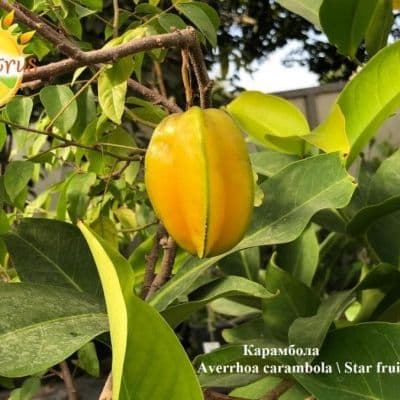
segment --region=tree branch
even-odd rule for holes
[[[162,105],[166,109],[172,113],[178,113],[183,111],[177,104],[163,96],[155,90],[150,89],[136,81],[132,79],[128,79],[128,87],[132,90],[141,95],[154,104]]]
[[[28,81],[40,79],[44,79],[73,71],[80,67],[104,63],[115,62],[124,57],[142,52],[159,48],[172,48],[176,47],[180,48],[190,46],[195,46],[196,38],[193,34],[195,28],[190,27],[170,33],[155,35],[129,41],[129,42],[113,47],[107,47],[96,50],[81,52],[79,59],[75,58],[70,58],[59,61],[27,71],[24,75],[24,81]]]
[[[64,361],[60,363],[61,372],[67,392],[68,396],[68,400],[78,400],[77,392],[75,386],[72,376],[67,363],[68,362]]]
[[[192,28],[191,30],[191,34],[193,38],[191,43],[188,48],[191,61],[196,78],[199,89],[200,103],[201,108],[207,108],[211,106],[211,93],[213,82],[209,78],[207,69],[202,51],[199,42],[197,38],[197,34],[196,30]]]
[[[275,386],[272,390],[259,400],[280,400],[278,399],[296,383],[293,380],[289,379],[283,379],[280,383]]]
[[[170,235],[161,242],[164,252],[159,273],[155,277],[147,294],[146,299],[147,300],[160,288],[170,279],[175,258],[177,249],[177,246],[174,240]]]
[[[155,238],[153,244],[150,254],[146,258],[146,265],[143,286],[141,291],[141,295],[140,295],[142,299],[146,299],[150,289],[153,281],[155,277],[155,270],[161,247],[160,242],[162,238],[166,235],[165,229],[161,223],[159,223]]]
[[[182,60],[181,73],[183,85],[185,90],[186,106],[187,109],[191,107],[193,102],[193,91],[191,86],[190,71],[190,65],[189,60],[188,49],[186,48],[181,50]]]

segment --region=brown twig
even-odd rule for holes
[[[162,238],[161,245],[164,250],[163,258],[161,264],[159,273],[155,277],[147,294],[146,299],[147,300],[170,279],[175,258],[177,249],[177,246],[174,240],[170,235],[168,238]]]
[[[140,295],[142,299],[146,299],[155,277],[155,270],[161,248],[160,242],[163,237],[167,235],[165,229],[161,223],[159,223],[157,231],[154,240],[152,248],[149,255],[146,258],[146,265],[143,285]]]
[[[28,81],[40,79],[67,73],[75,70],[80,67],[85,66],[114,62],[124,57],[142,52],[160,48],[180,48],[190,46],[195,46],[197,39],[193,34],[194,29],[190,27],[179,31],[136,39],[114,47],[104,47],[100,49],[83,52],[82,51],[79,58],[70,58],[55,62],[27,71],[24,75],[24,81]]]
[[[182,112],[182,109],[174,102],[168,99],[155,90],[150,89],[136,81],[132,79],[128,79],[128,87],[132,90],[141,95],[154,104],[162,105],[166,109],[172,113],[177,113]]]
[[[138,148],[132,148],[130,152],[132,154],[129,156],[123,156],[119,154],[114,153],[104,149],[102,145],[96,144],[92,146],[80,143],[73,140],[67,139],[53,132],[42,131],[37,129],[20,125],[0,118],[0,122],[20,130],[23,130],[27,132],[34,133],[51,137],[62,142],[63,144],[56,147],[77,147],[92,151],[98,152],[104,155],[107,155],[122,161],[130,161],[141,160],[143,155],[145,154],[145,150]],[[53,149],[45,150],[46,153]]]
[[[157,80],[157,84],[161,95],[167,98],[168,96],[166,88],[164,81],[163,74],[160,64],[161,63],[155,62],[154,63],[154,69]]]
[[[197,39],[197,34],[196,30],[192,28],[191,33],[193,39],[189,47],[189,52],[190,58],[196,78],[199,90],[200,102],[201,108],[206,108],[211,106],[211,92],[213,84],[209,77],[203,54],[198,40]]]
[[[260,399],[261,400],[277,400],[287,391],[293,386],[294,386],[295,382],[293,380],[289,379],[283,379],[280,383],[276,385],[273,389]]]
[[[112,400],[112,376],[111,371],[110,374],[108,376],[104,386],[100,395],[99,400]]]
[[[67,392],[68,396],[68,400],[78,400],[78,397],[74,382],[70,371],[68,365],[66,361],[64,361],[60,363],[61,372]]]
[[[193,91],[191,86],[190,71],[190,64],[188,50],[187,48],[181,50],[182,60],[181,70],[182,80],[185,91],[186,107],[187,109],[191,107],[193,102]]]

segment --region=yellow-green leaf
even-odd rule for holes
[[[98,268],[103,287],[110,324],[111,339],[113,350],[113,398],[120,400],[155,399],[184,400],[203,400],[202,392],[194,370],[183,348],[175,334],[166,322],[155,309],[135,295],[133,291],[134,280],[133,272],[129,263],[107,243],[89,230],[82,222],[78,224],[87,241]],[[165,368],[169,365],[176,365],[180,368]]]
[[[328,116],[321,124],[308,135],[303,136],[303,139],[327,153],[334,152],[340,152],[345,155],[349,154],[350,147],[346,132],[345,119],[343,114],[339,105],[335,104]]]
[[[227,110],[239,124],[246,133],[261,144],[271,149],[290,154],[302,154],[304,151],[304,141],[298,137],[306,135],[310,132],[308,123],[305,117],[298,108],[288,101],[280,97],[255,91],[246,91],[241,94],[227,106]]]

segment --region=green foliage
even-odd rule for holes
[[[61,132],[66,133],[74,124],[77,117],[77,104],[71,89],[64,85],[58,85],[56,86],[45,86],[40,92],[40,98],[47,114],[54,124]]]
[[[95,264],[89,252],[88,246],[77,228],[67,223],[45,219],[27,218],[20,222],[15,232],[9,232],[4,237],[11,259],[21,281],[25,283],[54,285],[74,289],[80,292],[84,292],[98,299],[102,299],[102,292]]]
[[[20,377],[41,372],[60,362],[98,335],[108,330],[107,316],[102,307],[91,297],[80,293],[74,290],[54,286],[24,283],[8,284],[2,283],[0,287],[0,312],[1,316],[0,329],[0,375],[8,377]]]
[[[323,0],[279,0],[279,2],[282,6],[299,15],[306,19],[316,26],[320,25],[319,15],[319,11]]]
[[[399,332],[399,324],[375,323],[357,325],[335,330],[329,334],[325,345],[317,362],[325,361],[327,363],[338,362],[341,368],[345,368],[345,362],[361,365],[372,365],[375,369],[378,362],[387,365],[395,365],[399,359],[399,353],[397,337]],[[372,398],[393,400],[398,398],[396,374],[378,373],[371,368],[371,373],[357,373],[340,374],[336,372],[327,375],[295,376],[303,386],[317,396],[322,396],[325,400],[337,399],[339,395],[341,399],[359,399]]]
[[[173,33],[193,24],[204,51],[211,47],[206,60],[218,57],[226,67],[234,59],[241,66],[253,52],[227,34],[225,21],[231,21],[229,30],[240,29],[263,51],[268,26],[275,25],[274,46],[284,44],[275,18],[289,15],[276,3],[240,3],[241,12],[232,29],[231,2],[175,1],[168,7],[161,1],[119,1],[119,8],[101,0],[55,1],[23,1],[36,15],[43,15],[84,51],[113,52],[117,46],[136,48],[132,55],[113,55],[105,64],[87,65],[51,79],[51,85],[24,90],[1,109],[0,136],[1,159],[0,204],[0,384],[13,389],[11,399],[31,399],[40,388],[40,381],[48,369],[68,358],[83,371],[95,377],[103,376],[103,350],[97,353],[98,341],[109,344],[106,332],[110,331],[114,400],[149,399],[202,400],[202,387],[226,387],[234,397],[262,398],[282,381],[283,376],[271,377],[262,372],[251,374],[194,372],[202,365],[294,365],[309,362],[374,364],[398,362],[398,325],[400,318],[400,239],[400,151],[391,148],[379,159],[364,157],[354,178],[347,171],[376,134],[377,129],[400,107],[398,77],[399,41],[385,47],[393,19],[390,1],[279,0],[280,4],[321,28],[340,51],[360,64],[360,70],[346,86],[324,121],[312,131],[300,110],[282,98],[259,92],[243,92],[223,105],[252,142],[250,157],[257,186],[253,219],[241,243],[218,257],[199,259],[179,249],[169,268],[167,282],[144,300],[138,297],[149,278],[148,264],[154,260],[154,274],[161,274],[170,254],[164,239],[156,243],[158,219],[149,202],[143,178],[145,150],[155,126],[172,112],[184,108],[181,72],[189,72],[191,87],[185,86],[188,99],[197,105],[202,94],[196,78],[206,78],[196,54],[183,52],[190,62],[181,68],[181,33]],[[382,373],[346,374],[334,369],[333,374],[285,374],[295,385],[280,398],[296,400],[312,396],[323,399],[397,399],[395,376]],[[29,48],[44,64],[63,58],[63,47],[41,39],[39,31]],[[316,348],[321,354],[271,354],[265,359],[243,354],[243,344],[249,343],[268,349]],[[222,325],[222,348],[192,359],[202,345],[194,341],[194,329],[204,329],[212,341]],[[152,36],[169,32],[177,42],[152,48]],[[295,17],[302,36],[310,27],[309,23]],[[8,378],[28,377],[16,390]],[[260,10],[269,10],[264,25],[258,24]],[[371,59],[362,66],[363,42]],[[159,157],[168,157],[167,146]],[[243,17],[250,26],[242,27]]]

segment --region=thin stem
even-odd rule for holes
[[[154,90],[150,89],[136,81],[132,79],[128,79],[128,87],[132,90],[140,94],[154,104],[158,105],[162,105],[166,109],[172,113],[178,113],[183,111],[177,104],[170,100],[162,96],[161,94]]]
[[[74,382],[70,371],[68,365],[66,361],[64,361],[60,363],[61,372],[67,392],[68,396],[68,400],[78,400],[78,397]]]
[[[138,227],[136,228],[131,228],[121,229],[120,232],[125,233],[131,233],[140,231],[148,228],[154,225],[158,224],[158,221],[155,221]]]
[[[273,389],[260,399],[261,400],[277,400],[286,392],[292,387],[293,387],[295,383],[293,380],[289,379],[283,379],[280,383],[276,385]]]
[[[103,72],[104,68],[100,68],[81,88],[78,91],[60,110],[54,117],[47,126],[46,131],[47,132],[51,131],[51,130],[55,123],[75,100],[82,94],[91,83],[95,81],[100,74],[102,72]]]
[[[187,109],[191,107],[193,103],[193,91],[191,86],[190,71],[190,65],[189,58],[188,49],[182,49],[181,51],[182,59],[181,72],[183,85],[185,90],[186,107]]]
[[[193,39],[191,44],[189,47],[189,52],[190,58],[196,78],[199,90],[200,102],[200,106],[203,108],[207,108],[211,106],[211,93],[213,82],[209,78],[207,68],[205,63],[203,54],[199,43],[197,39],[197,31],[193,28],[188,28],[191,32]]]
[[[166,87],[164,82],[162,70],[159,62],[154,62],[154,69],[157,80],[157,84],[160,92],[162,96],[167,97],[168,97]]]
[[[125,112],[132,121],[136,122],[149,127],[152,128],[154,128],[158,125],[156,124],[145,120],[141,118],[136,115],[127,107],[125,107]]]
[[[114,15],[113,22],[113,36],[114,38],[118,37],[119,32],[119,18],[120,14],[118,0],[113,0]]]
[[[234,397],[222,394],[209,389],[205,389],[204,391],[203,389],[204,400],[245,400],[247,399],[236,397]]]
[[[146,300],[150,299],[155,292],[159,289],[169,280],[171,276],[177,250],[177,246],[174,240],[171,236],[167,236],[169,237],[164,239],[161,244],[164,250],[163,258],[161,264],[159,273],[155,277],[147,294]]]
[[[134,161],[141,160],[142,156],[145,152],[145,149],[140,149],[132,150],[132,155],[128,156],[123,156],[103,149],[103,146],[98,144],[92,145],[94,146],[85,145],[75,141],[67,139],[53,132],[49,132],[43,131],[28,127],[22,126],[6,120],[0,118],[0,122],[4,123],[12,127],[29,132],[47,136],[58,140],[64,143],[64,147],[68,147],[68,146],[81,148],[92,151],[98,152],[104,155],[107,155],[122,161]],[[106,146],[109,146],[108,142]]]
[[[140,296],[142,299],[146,299],[147,297],[153,281],[155,277],[155,270],[161,248],[160,242],[162,238],[166,235],[165,229],[161,223],[159,223],[157,231],[154,240],[152,248],[149,255],[146,258],[146,265],[143,285]]]

